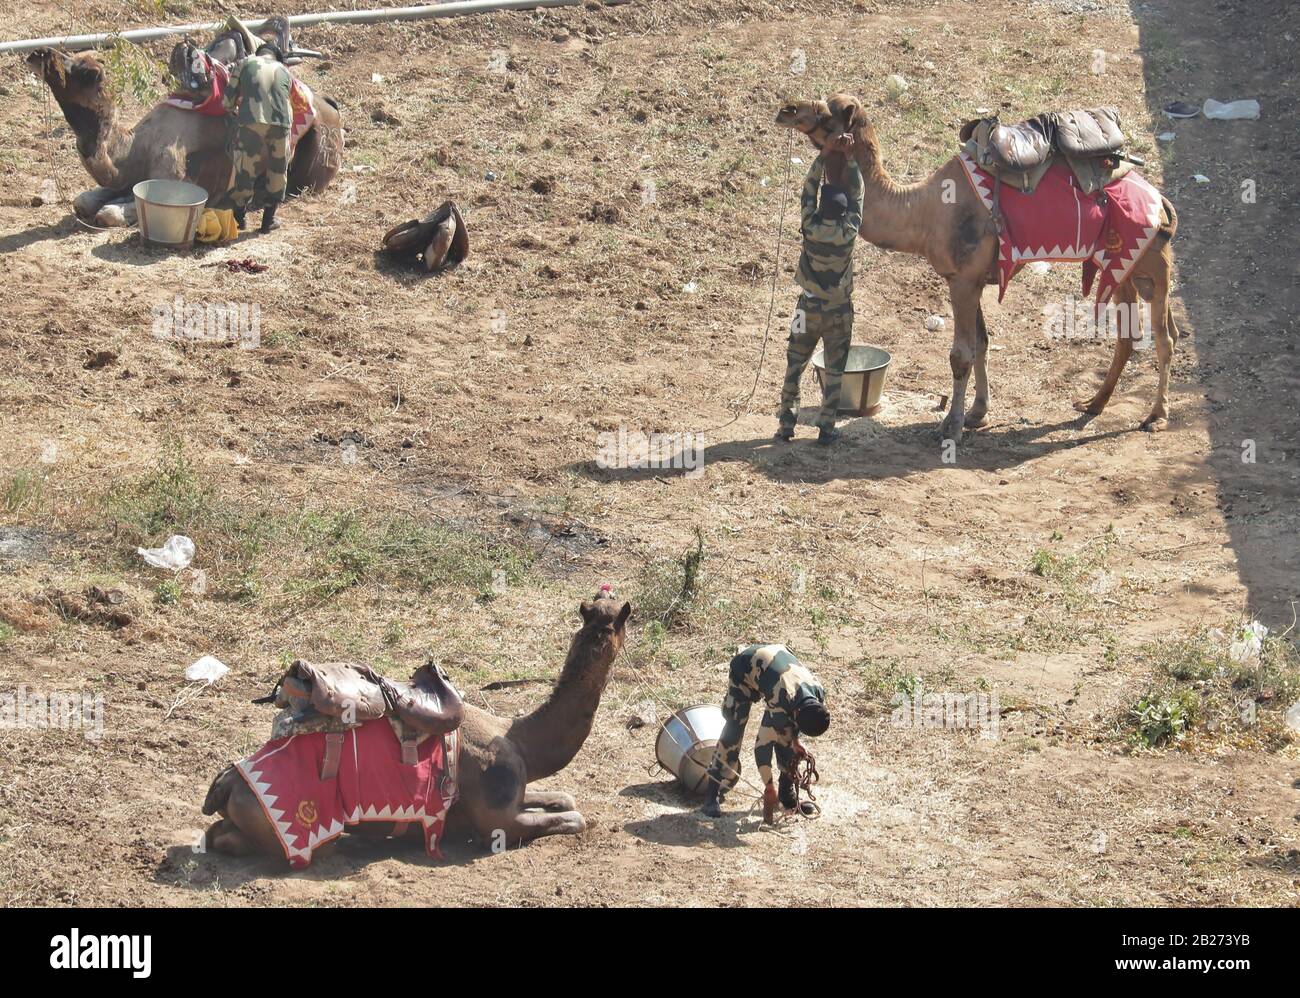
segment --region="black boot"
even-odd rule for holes
[[[247,227],[247,210],[243,207],[238,207],[233,210],[233,215],[239,230],[245,230]]]
[[[702,809],[703,814],[711,818],[717,818],[721,817],[721,813],[719,791],[718,783],[711,783],[707,795],[705,803]]]
[[[261,233],[267,233],[279,227],[280,223],[276,221],[275,216],[278,208],[278,204],[270,204],[263,211],[260,229]]]
[[[780,774],[778,782],[778,798],[783,808],[790,810],[796,807],[798,803],[798,795],[792,780],[786,774]]]
[[[841,431],[832,427],[824,427],[820,429],[817,443],[823,446],[830,446],[840,439],[841,435]]]

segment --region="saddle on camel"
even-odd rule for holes
[[[310,864],[314,852],[346,832],[399,836],[415,824],[423,828],[427,852],[435,856],[445,828],[470,833],[495,849],[549,835],[581,833],[587,825],[571,794],[530,789],[528,785],[562,771],[582,747],[589,733],[615,658],[622,649],[631,605],[615,600],[608,585],[579,607],[582,625],[572,638],[566,660],[549,698],[529,714],[504,719],[464,703],[443,674],[427,664],[407,684],[391,683],[363,665],[294,663],[265,701],[282,706],[268,742],[247,758],[226,767],[210,785],[202,813],[222,815],[207,831],[205,842],[212,850],[234,855],[260,854],[284,857],[295,869]]]
[[[272,724],[272,738],[261,750],[224,770],[213,784],[203,808],[205,814],[216,813],[230,793],[222,792],[229,777],[238,774],[252,791],[270,823],[287,860],[296,868],[309,865],[314,849],[343,833],[345,827],[365,822],[399,823],[402,827],[419,822],[429,855],[439,856],[437,845],[456,794],[457,731],[463,718],[463,701],[445,675],[432,662],[421,666],[407,683],[392,682],[367,666],[348,663],[313,664],[299,659],[293,663],[269,696],[253,700],[282,708]]]

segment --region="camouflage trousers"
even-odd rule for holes
[[[709,779],[718,785],[718,801],[738,782],[741,772],[740,749],[751,704],[747,692],[733,688],[728,691],[722,706],[725,723],[708,770]],[[778,766],[777,773],[786,771],[794,762],[795,756],[793,747],[796,729],[792,719],[784,711],[768,709],[763,714],[754,750],[755,759],[760,777],[765,787],[774,785],[773,764],[774,755]]]
[[[797,305],[787,346],[787,366],[782,392],[779,418],[782,427],[794,427],[797,421],[801,379],[819,341],[823,343],[825,367],[822,406],[816,426],[829,429],[834,426],[840,399],[842,378],[850,347],[854,314],[851,302],[843,306],[823,310],[815,300],[801,295]]]
[[[287,185],[289,130],[283,126],[255,124],[232,125],[231,154],[233,165],[233,186],[212,207],[220,209],[242,208],[256,210],[280,203],[284,198]]]

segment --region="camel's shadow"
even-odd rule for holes
[[[851,421],[842,427],[842,440],[831,448],[820,447],[811,436],[787,444],[767,436],[704,445],[701,467],[713,462],[743,462],[775,482],[813,484],[856,479],[882,481],[945,468],[997,472],[1056,452],[1082,447],[1137,431],[1135,424],[1072,438],[1043,439],[1060,431],[1081,431],[1097,417],[1081,414],[1052,424],[995,424],[985,429],[967,432],[958,448],[947,447],[937,434],[937,422],[924,419],[888,427],[868,419]],[[595,460],[572,463],[565,469],[597,481],[618,483],[660,478],[683,473],[659,467],[600,468]]]
[[[357,873],[373,862],[395,860],[410,866],[435,870],[441,867],[463,867],[492,858],[492,853],[470,840],[449,833],[438,843],[444,856],[438,860],[426,854],[421,834],[409,834],[399,838],[346,834],[340,837],[329,851],[319,851],[305,870],[292,870],[280,857],[260,856],[237,857],[214,852],[195,853],[189,845],[170,846],[154,871],[153,880],[158,884],[197,891],[234,890],[259,881],[291,878],[334,883]]]
[[[0,237],[0,255],[13,253],[40,242],[66,238],[77,231],[78,225],[74,215],[68,215],[56,223],[36,226]]]

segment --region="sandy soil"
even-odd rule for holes
[[[0,687],[103,693],[106,731],[98,742],[69,731],[0,730],[0,898],[6,905],[1295,904],[1300,883],[1300,766],[1295,743],[1199,731],[1176,748],[1134,751],[1127,711],[1158,677],[1150,643],[1251,617],[1284,630],[1297,594],[1295,135],[1293,49],[1282,3],[934,3],[719,2],[717,24],[678,3],[302,33],[330,59],[302,75],[345,109],[349,168],[329,192],[289,204],[277,234],[177,256],[142,248],[133,234],[90,232],[72,220],[68,198],[89,185],[60,116],[17,59],[1,65],[0,394],[8,443],[0,460]],[[1069,406],[1098,383],[1110,346],[1047,339],[1040,310],[1079,292],[1075,268],[1019,277],[1000,306],[988,292],[993,418],[946,464],[935,434],[948,384],[948,333],[925,331],[927,315],[950,316],[944,284],[922,261],[858,247],[857,336],[894,354],[883,413],[848,423],[838,450],[771,444],[792,290],[798,166],[787,176],[788,135],[769,124],[780,97],[856,91],[873,114],[893,176],[916,181],[951,155],[956,126],[983,105],[1017,118],[1046,108],[1115,102],[1179,216],[1178,343],[1168,432],[1137,432],[1155,389],[1154,357],[1139,353],[1104,416],[1081,423]],[[497,856],[456,841],[441,864],[406,845],[351,841],[303,874],[192,852],[211,775],[265,738],[270,710],[252,705],[291,657],[364,659],[398,675],[434,654],[473,701],[508,716],[540,702],[563,657],[579,601],[608,579],[639,611],[584,751],[547,786],[575,793],[590,829]],[[674,706],[722,697],[722,661],[750,640],[786,641],[830,688],[836,727],[818,743],[822,819],[766,830],[740,791],[713,823],[650,766],[656,721]],[[428,278],[375,256],[384,229],[451,196],[467,210],[474,252],[458,271]],[[177,296],[259,307],[259,348],[176,343],[151,336],[153,309]],[[889,699],[917,677],[930,690],[998,694],[999,736],[892,726]],[[618,430],[706,434],[703,475],[597,468],[597,434]],[[60,8],[37,0],[8,22],[8,37],[152,22],[140,7],[115,0]],[[698,598],[670,627],[651,619],[698,528],[706,549]],[[203,586],[144,567],[133,550],[178,531],[195,537]],[[1164,102],[1257,96],[1261,122],[1167,122]],[[129,624],[56,613],[50,595],[118,589]],[[744,406],[763,342],[776,227],[786,205],[774,328],[753,402]],[[232,673],[179,708],[185,665],[214,653]],[[244,257],[268,264],[258,275],[212,265]],[[912,82],[901,99],[884,92],[890,72]],[[63,199],[31,206],[50,176]],[[1034,572],[1044,553],[1068,571]]]

